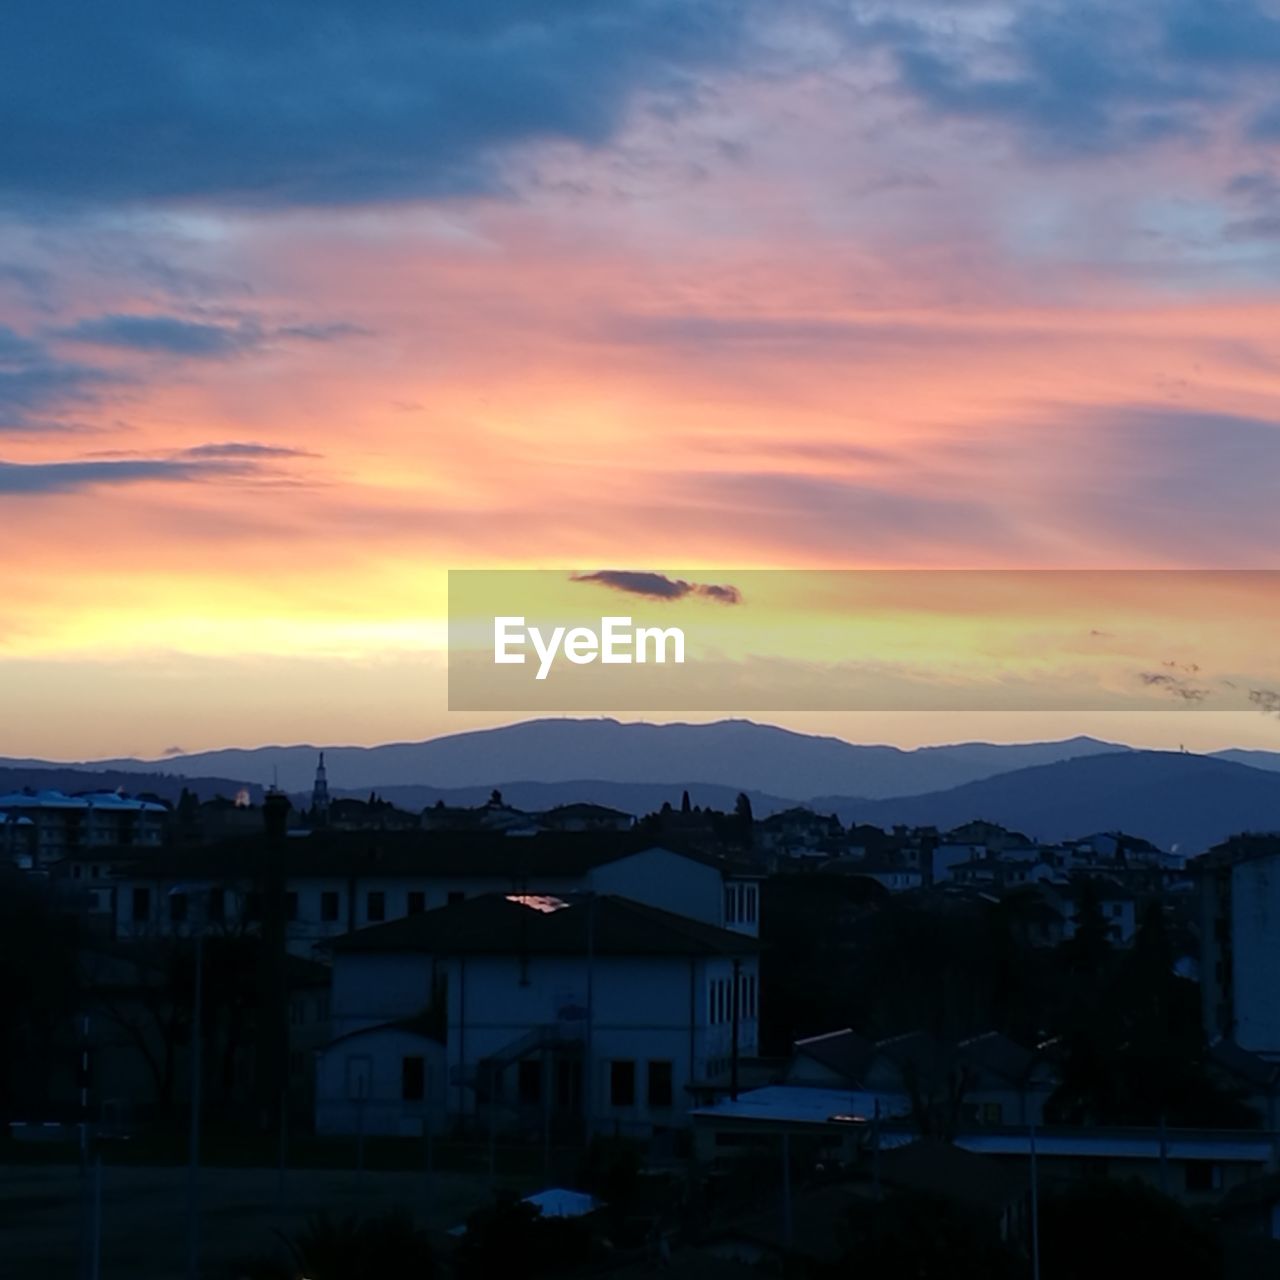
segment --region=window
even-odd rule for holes
[[[746,921],[750,923],[755,923],[757,919],[757,908],[758,888],[755,884],[745,887]]]
[[[322,922],[329,923],[336,922],[339,918],[339,895],[337,891],[322,891],[320,908]]]
[[[285,896],[285,910],[286,920],[290,922],[296,922],[298,918],[299,904],[299,897],[297,891],[288,891]]]
[[[224,920],[226,911],[225,890],[221,887],[214,887],[209,890],[208,899],[208,914],[211,921],[220,922]]]
[[[412,891],[408,893],[407,912],[411,915],[424,913],[426,909],[426,896],[424,891]]]
[[[635,1104],[635,1062],[630,1060],[613,1060],[610,1064],[610,1104],[616,1107],[629,1107]]]
[[[982,1124],[999,1125],[1003,1123],[1003,1108],[999,1102],[985,1102],[982,1108]]]
[[[135,887],[132,892],[132,918],[135,923],[148,921],[150,917],[150,889],[145,887]]]
[[[80,879],[82,875],[82,866],[79,864],[74,864],[72,870],[73,879]]]
[[[379,922],[385,920],[386,916],[385,892],[381,891],[370,891],[367,896],[367,919],[371,922]]]
[[[652,1060],[648,1062],[647,1077],[647,1089],[648,1105],[652,1108],[670,1108],[673,1103],[673,1062]]]
[[[732,924],[738,922],[738,885],[731,884],[725,886],[725,924]]]
[[[262,916],[262,897],[258,891],[251,891],[245,896],[244,912],[245,918],[250,921],[260,921]]]
[[[170,922],[176,924],[185,923],[188,913],[188,902],[186,893],[172,893],[168,897]]]
[[[1189,1192],[1203,1192],[1219,1190],[1222,1185],[1221,1166],[1207,1161],[1189,1161],[1184,1167],[1185,1190]]]
[[[525,1059],[518,1062],[518,1095],[520,1103],[524,1105],[535,1105],[541,1100],[542,1088],[542,1065],[537,1059]]]
[[[401,1095],[403,1102],[421,1102],[425,1096],[426,1073],[425,1058],[419,1054],[402,1058],[402,1072]]]
[[[447,895],[447,905],[453,905],[465,901],[465,891],[454,890],[456,891],[449,891]]]

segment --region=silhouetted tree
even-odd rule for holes
[[[946,1199],[914,1193],[894,1192],[882,1201],[855,1205],[847,1218],[845,1250],[839,1263],[813,1266],[811,1274],[824,1280],[843,1278],[862,1280],[1009,1280],[1025,1275],[1025,1262],[1002,1242],[994,1223]]]
[[[508,1193],[499,1196],[493,1205],[473,1213],[468,1219],[466,1232],[454,1258],[454,1271],[460,1280],[491,1280],[495,1277],[564,1275],[588,1260],[591,1254],[590,1234],[581,1220],[542,1216],[540,1209]]]
[[[1163,1280],[1215,1280],[1223,1275],[1220,1245],[1212,1229],[1197,1216],[1161,1194],[1138,1183],[1097,1179],[1076,1183],[1041,1200],[1041,1256],[1043,1280],[1129,1280],[1141,1276],[1159,1276]]]

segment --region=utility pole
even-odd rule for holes
[[[204,933],[207,899],[210,888],[209,884],[179,884],[170,889],[169,897],[181,896],[186,900],[188,920],[193,939],[194,967],[189,1054],[190,1100],[187,1195],[187,1248],[186,1273],[188,1280],[198,1280],[200,1265],[200,1161],[202,1101],[204,974]]]
[[[788,1247],[792,1244],[793,1230],[791,1184],[790,1134],[784,1131],[781,1140],[782,1162],[782,1235],[784,1246]]]
[[[741,961],[736,958],[733,960],[731,1020],[731,1073],[730,1092],[732,1101],[737,1101],[739,1090],[739,1058],[740,986],[741,980],[740,973]]]
[[[195,940],[195,968],[191,1039],[191,1088],[187,1214],[188,1218],[188,1240],[187,1273],[188,1280],[199,1280],[200,1229],[199,1182],[202,1095],[203,932],[197,925]]]
[[[288,1079],[288,1034],[287,933],[285,870],[289,805],[288,796],[273,787],[264,798],[265,847],[260,886],[261,918],[258,1023],[258,1035],[255,1068],[257,1100],[263,1132],[278,1131],[280,1111],[286,1106]]]
[[[584,1113],[586,1145],[590,1145],[593,1129],[594,1078],[593,1043],[594,1002],[595,920],[596,898],[594,893],[589,893],[587,905],[586,949],[586,1022],[584,1040],[583,1085]]]
[[[1033,1117],[1029,1129],[1029,1162],[1031,1189],[1031,1234],[1032,1280],[1040,1280],[1039,1217],[1038,1172],[1035,1122]]]

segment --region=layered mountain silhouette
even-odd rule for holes
[[[952,787],[1018,768],[1126,748],[1084,737],[1059,742],[1006,745],[971,743],[904,750],[891,746],[861,745],[742,720],[697,724],[622,723],[611,719],[542,719],[419,742],[366,747],[324,746],[331,786],[356,791],[410,785],[436,788],[491,787],[507,781],[568,782],[579,780],[678,783],[688,780],[800,799],[826,792],[880,798]],[[308,745],[220,750],[168,757],[161,761],[114,760],[93,762],[87,767],[228,776],[298,792],[311,787],[318,746]]]
[[[1179,753],[1137,751],[1084,757],[1011,772],[944,791],[875,801],[823,796],[813,802],[818,809],[837,812],[843,818],[883,826],[898,823],[953,828],[976,818],[994,821],[1043,841],[1056,841],[1104,831],[1122,831],[1145,837],[1165,849],[1194,855],[1238,832],[1280,830],[1280,772],[1253,768],[1220,758]]]
[[[1280,830],[1280,753],[1234,750],[1208,755],[1144,751],[1083,737],[1057,742],[1004,745],[969,743],[915,749],[862,745],[740,720],[703,724],[629,724],[607,719],[538,720],[416,743],[324,748],[334,794],[367,795],[371,790],[406,809],[483,803],[495,787],[518,809],[539,810],[574,801],[592,801],[639,815],[678,802],[687,788],[695,805],[729,810],[739,790],[748,793],[758,817],[797,804],[874,825],[933,825],[945,830],[975,819],[988,819],[1048,842],[1121,829],[1190,855],[1243,830]],[[168,794],[185,779],[201,796],[275,782],[301,799],[310,791],[318,748],[310,745],[223,750],[168,757],[162,761],[112,760],[72,766],[0,759],[0,776],[10,787],[59,785],[67,791],[119,786]]]

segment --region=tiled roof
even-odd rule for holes
[[[334,940],[333,949],[338,953],[423,952],[440,955],[473,954],[586,954],[589,947],[598,955],[711,955],[740,956],[756,952],[758,945],[752,938],[613,895],[579,895],[568,897],[559,909],[544,910],[518,902],[514,895],[485,894],[454,904],[348,934]]]

